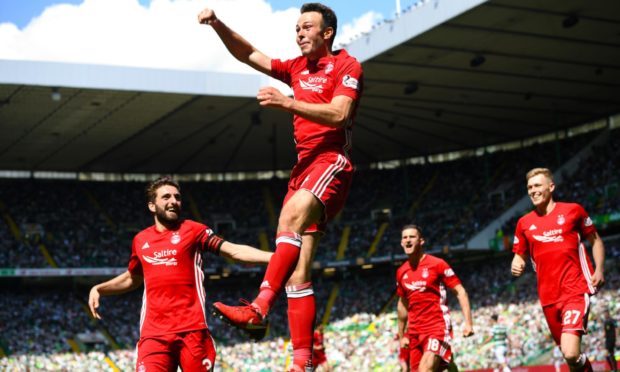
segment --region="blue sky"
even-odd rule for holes
[[[291,58],[300,54],[295,42],[294,26],[299,16],[299,6],[305,1],[279,0],[0,0],[0,59],[78,63],[173,69],[203,70],[244,73],[253,71],[233,59],[210,27],[197,24],[197,13],[205,7],[212,7],[220,19],[251,42],[254,46],[271,57]],[[384,19],[394,17],[396,0],[375,1],[365,0],[336,0],[324,2],[334,9],[340,19],[335,46],[345,46]],[[411,5],[416,0],[401,0],[401,9]]]
[[[25,27],[32,18],[41,14],[47,6],[60,3],[79,4],[84,0],[0,0],[0,23],[6,22],[10,22],[14,24],[19,28]],[[383,17],[389,18],[393,16],[396,6],[396,0],[337,0],[323,2],[333,8],[337,14],[340,22],[347,23],[367,12],[372,10],[383,15]],[[293,7],[298,7],[304,1],[280,0],[272,0],[267,2],[276,10],[281,10]],[[414,2],[414,0],[401,0],[401,7],[404,8]],[[141,5],[147,6],[151,0],[138,0]]]

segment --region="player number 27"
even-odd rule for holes
[[[577,310],[569,310],[565,312],[563,321],[563,325],[574,324],[576,324],[578,320],[579,320],[581,316],[581,312]]]

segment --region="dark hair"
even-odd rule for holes
[[[498,321],[499,316],[497,315],[499,314],[493,314],[491,317],[493,321]]]
[[[401,234],[404,230],[409,229],[413,229],[417,230],[419,236],[422,238],[424,237],[423,233],[421,229],[418,225],[414,224],[406,224],[408,225],[404,225],[401,229]]]
[[[157,194],[157,190],[161,187],[165,185],[173,186],[180,192],[180,185],[169,176],[163,176],[149,183],[145,189],[145,194],[147,203],[154,202],[156,198]]]
[[[319,12],[322,16],[323,24],[322,30],[324,30],[328,27],[331,27],[333,30],[333,34],[330,40],[330,46],[332,45],[336,35],[337,29],[337,18],[335,12],[330,8],[320,3],[306,3],[301,6],[300,13],[313,12]]]

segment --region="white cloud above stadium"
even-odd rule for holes
[[[268,2],[263,0],[176,0],[154,0],[146,7],[133,0],[86,0],[79,5],[59,4],[47,7],[40,15],[34,18],[22,29],[11,23],[0,23],[0,59],[61,62],[186,70],[203,70],[227,72],[252,73],[251,69],[232,58],[211,28],[197,23],[197,13],[205,7],[211,7],[224,22],[245,37],[259,49],[272,57],[289,58],[300,54],[294,39],[294,27],[299,14],[299,9],[274,10]],[[381,14],[370,11],[348,23],[340,24],[336,44],[344,44],[354,37],[370,30],[374,24],[382,18]]]

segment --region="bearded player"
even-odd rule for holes
[[[205,251],[249,263],[267,263],[272,254],[244,245],[230,243],[217,236],[208,226],[194,221],[180,218],[181,206],[180,186],[167,176],[151,182],[146,188],[147,206],[154,219],[154,224],[138,233],[133,239],[132,250],[127,271],[106,282],[95,285],[89,292],[89,305],[92,315],[101,320],[98,310],[100,296],[121,294],[135,289],[144,283],[144,293],[140,325],[140,338],[137,345],[136,371],[176,371],[179,366],[185,371],[213,371],[216,354],[214,343],[206,323],[205,302],[201,253]]]

